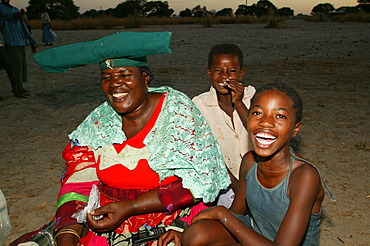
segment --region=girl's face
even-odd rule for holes
[[[101,73],[101,88],[105,96],[114,109],[119,113],[125,114],[129,114],[140,110],[146,100],[148,100],[148,95],[147,91],[149,76],[141,71],[140,67],[118,67],[116,68],[103,70]]]
[[[237,56],[229,54],[214,54],[211,68],[207,69],[208,76],[210,79],[212,85],[218,92],[222,94],[227,94],[231,92],[226,86],[229,80],[241,80],[244,74],[244,70],[240,68],[240,64]]]
[[[256,154],[263,157],[267,157],[272,156],[284,148],[289,148],[290,139],[298,134],[301,126],[301,122],[295,123],[296,117],[296,111],[293,107],[293,100],[284,93],[276,90],[267,90],[256,95],[254,102],[250,109],[247,124],[248,131],[254,147]]]

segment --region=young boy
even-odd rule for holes
[[[231,187],[221,195],[218,201],[218,205],[230,206],[233,200],[235,188],[237,187],[239,169],[242,157],[245,153],[251,149],[245,124],[250,104],[250,100],[254,94],[255,88],[251,86],[245,87],[241,81],[244,75],[243,62],[243,53],[237,45],[224,43],[213,46],[209,54],[207,73],[212,86],[209,91],[201,94],[193,98],[193,101],[206,119],[221,148],[222,153],[232,182]]]

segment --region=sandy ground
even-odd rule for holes
[[[304,125],[301,135],[303,143],[301,154],[319,167],[337,199],[334,203],[326,196],[323,205],[323,219],[321,237],[321,245],[369,245],[370,238],[369,209],[369,157],[370,149],[369,134],[370,36],[370,24],[354,23],[309,23],[301,21],[289,21],[284,29],[266,29],[263,24],[243,25],[223,25],[207,28],[198,25],[164,26],[149,27],[131,31],[173,31],[172,48],[174,54],[149,57],[149,61],[156,77],[154,86],[169,85],[192,97],[208,89],[209,85],[205,72],[208,51],[215,43],[232,42],[240,45],[245,55],[246,82],[257,87],[268,82],[284,82],[298,89],[304,100]],[[29,80],[24,87],[33,91],[28,99],[20,99],[12,96],[9,83],[4,71],[0,72],[0,94],[6,99],[0,103],[0,187],[7,197],[13,230],[6,244],[23,234],[40,227],[52,218],[59,186],[59,178],[64,167],[61,152],[68,142],[67,136],[85,117],[90,111],[104,100],[99,88],[99,71],[96,65],[86,66],[60,74],[48,74],[41,70],[32,59],[29,48]],[[123,29],[112,30],[58,31],[58,39],[55,46],[96,39]],[[33,30],[35,38],[41,40],[41,30]],[[38,51],[48,49],[40,43]]]

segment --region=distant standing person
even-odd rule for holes
[[[42,33],[42,42],[45,43],[45,46],[52,46],[54,41],[54,39],[52,35],[51,26],[51,20],[48,13],[45,11],[41,13],[42,27],[43,32]]]
[[[12,84],[12,91],[16,97],[23,98],[28,96],[27,91],[23,86],[23,82],[27,82],[27,71],[26,46],[26,38],[30,41],[32,52],[35,53],[36,51],[36,42],[31,35],[28,30],[23,20],[23,16],[17,8],[10,5],[10,0],[1,0],[0,7],[0,20],[1,32],[3,36],[4,43],[7,56],[10,60],[12,68],[12,74],[14,81]]]
[[[26,14],[26,10],[22,8],[21,10],[20,8],[20,11],[22,15],[23,20],[26,25],[27,28],[30,33],[32,34],[31,30],[31,26],[28,22],[28,16]]]
[[[2,38],[1,36],[0,39],[0,70],[3,69],[7,72],[7,74],[13,88],[14,81],[12,71],[12,65],[9,58],[8,58],[4,45]],[[4,100],[0,95],[0,101]]]

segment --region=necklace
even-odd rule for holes
[[[129,120],[136,120],[142,118],[146,113],[150,107],[150,102],[151,104],[150,96],[149,99],[148,104],[144,110],[139,116],[131,118],[131,117],[125,116],[123,116]]]
[[[266,172],[275,173],[277,173],[285,171],[289,169],[289,166],[288,168],[279,170],[273,171],[265,169],[258,163],[258,167],[262,170]]]

